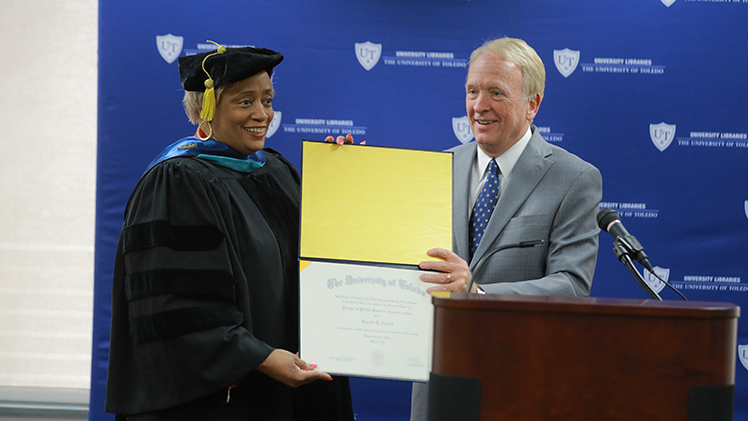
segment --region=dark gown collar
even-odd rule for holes
[[[249,156],[242,154],[224,143],[211,139],[204,141],[195,136],[190,136],[179,140],[165,148],[148,166],[145,172],[149,171],[152,167],[161,162],[174,157],[179,157],[196,156],[200,158],[208,160],[218,165],[224,166],[233,169],[237,171],[249,173],[258,169],[264,165],[267,159],[263,151],[259,151]]]

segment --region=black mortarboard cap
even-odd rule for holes
[[[179,67],[181,84],[186,91],[206,91],[205,82],[208,78],[207,70],[213,80],[213,85],[217,87],[239,81],[266,70],[270,75],[273,68],[283,60],[283,54],[265,48],[243,47],[239,48],[225,48],[225,52],[216,54],[217,50],[211,51],[189,56],[179,57]],[[203,71],[203,60],[205,69]]]

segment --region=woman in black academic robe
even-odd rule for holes
[[[187,113],[198,126],[198,133],[172,144],[157,157],[140,180],[129,201],[117,250],[113,287],[112,322],[106,410],[129,420],[176,420],[195,419],[218,420],[353,420],[347,378],[333,378],[298,358],[298,240],[300,191],[298,173],[284,157],[271,149],[263,150],[266,132],[273,117],[271,72],[283,55],[267,49],[223,47],[216,51],[179,59]]]

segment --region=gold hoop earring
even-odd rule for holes
[[[212,136],[213,131],[212,126],[210,121],[204,120],[199,124],[198,129],[198,138],[203,141],[205,141],[211,138]],[[207,124],[209,129],[209,133],[204,137],[200,135],[204,133],[202,129],[203,124]]]

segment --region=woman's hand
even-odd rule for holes
[[[349,144],[353,144],[354,142],[353,136],[351,134],[347,134],[345,137],[341,135],[336,138],[333,138],[333,136],[329,136],[323,141],[330,143],[337,143],[338,145]],[[365,140],[360,143],[361,145],[365,145],[366,141]]]
[[[257,370],[284,384],[295,388],[312,382],[316,380],[324,380],[331,381],[332,377],[328,374],[321,371],[316,371],[316,366],[311,365],[300,359],[297,355],[282,349],[275,349],[257,368]]]
[[[472,276],[467,262],[451,251],[443,248],[433,248],[426,253],[430,256],[440,258],[444,261],[424,261],[419,264],[420,268],[426,270],[434,270],[442,273],[436,273],[422,274],[419,278],[423,281],[440,285],[427,288],[427,292],[439,291],[462,292],[466,292]],[[478,291],[478,287],[475,283],[470,292],[475,293]]]

